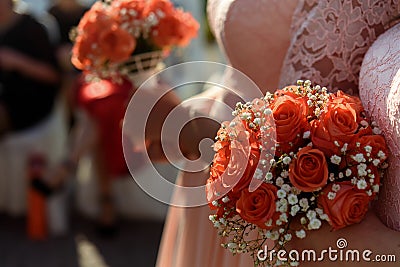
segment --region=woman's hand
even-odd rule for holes
[[[305,239],[301,239],[295,238],[288,243],[287,251],[294,249],[300,253],[304,250],[315,250],[317,253],[317,258],[321,256],[321,251],[330,249],[337,250],[337,253],[331,255],[338,255],[338,259],[334,261],[329,260],[329,254],[325,254],[324,261],[306,262],[300,262],[300,266],[376,266],[378,258],[374,259],[378,255],[395,255],[396,262],[379,263],[383,266],[399,266],[400,258],[400,233],[386,227],[379,219],[371,209],[367,214],[363,221],[357,224],[340,229],[341,230],[332,231],[330,226],[325,222],[320,230],[312,231],[307,231],[307,235]],[[346,261],[346,251],[350,250],[358,250],[360,257],[360,261]],[[342,238],[347,241],[347,246],[341,250],[343,251],[343,261],[340,260],[340,251],[336,245],[337,241]],[[373,253],[368,256],[371,261],[369,262],[362,259],[362,252],[368,250]]]

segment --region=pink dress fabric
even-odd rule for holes
[[[365,54],[370,46],[384,30],[391,20],[400,13],[399,0],[329,0],[325,1],[311,0],[301,0],[295,11],[292,29],[292,40],[281,71],[280,87],[292,84],[299,79],[310,79],[313,83],[325,86],[333,92],[339,89],[351,95],[358,95],[358,83],[361,64]]]
[[[295,0],[279,0],[259,1],[237,0],[209,0],[208,5],[209,20],[220,46],[223,50],[230,65],[245,73],[265,92],[267,89],[274,90],[277,86],[280,68],[288,46],[289,47],[291,18],[296,4]],[[221,240],[209,219],[211,212],[208,206],[192,208],[186,208],[170,207],[165,225],[156,267],[242,267],[253,266],[253,262],[250,256],[242,254],[234,256],[227,250],[220,246]],[[199,101],[197,107],[191,107],[202,113],[221,120],[231,119],[231,115],[218,109],[218,105],[213,105],[214,100],[222,101],[233,107],[239,99],[235,95],[226,93],[223,89],[212,88],[196,98],[201,98],[205,101]],[[201,173],[180,173],[176,183],[185,186],[204,185],[209,175],[208,171]],[[239,91],[244,91],[234,74],[226,72],[224,76],[225,84]],[[247,100],[261,95],[246,95]],[[181,198],[180,194],[175,194],[173,198]],[[278,26],[275,21],[280,21]],[[275,25],[278,30],[274,30]]]
[[[378,124],[386,139],[390,150],[389,164],[377,204],[377,212],[381,220],[389,227],[400,232],[400,24],[397,24],[379,37],[370,48],[365,56],[361,69],[360,76],[360,97],[367,111]]]
[[[223,50],[230,65],[248,75],[263,91],[274,91],[276,88],[295,83],[297,79],[306,78],[335,90],[340,88],[351,94],[358,95],[358,78],[363,58],[369,47],[384,30],[384,25],[398,13],[399,4],[398,0],[373,0],[369,1],[341,0],[318,1],[314,0],[279,0],[259,1],[237,0],[210,0],[208,4],[209,19],[220,46]],[[210,210],[206,207],[184,208],[170,207],[165,226],[157,262],[157,267],[184,267],[188,266],[199,267],[225,267],[254,266],[250,255],[233,255],[228,251],[220,247],[220,239],[208,218]],[[236,98],[219,89],[211,88],[203,96],[208,97],[210,101],[203,101],[197,107],[192,107],[213,117],[226,120],[231,119],[230,114],[224,114],[212,105],[214,98],[234,106]],[[176,182],[181,185],[190,186],[205,184],[209,172],[195,174],[181,173]],[[245,90],[228,71],[224,78],[238,90]],[[175,193],[174,198],[182,197]],[[319,21],[316,28],[315,19]],[[257,96],[246,96],[250,99]]]

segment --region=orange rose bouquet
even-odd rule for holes
[[[72,34],[74,44],[71,61],[78,69],[88,71],[102,77],[111,77],[116,73],[132,72],[137,70],[150,68],[157,64],[172,47],[188,45],[191,39],[197,35],[199,24],[190,14],[174,7],[170,0],[114,0],[110,1],[97,2],[85,14]],[[131,55],[141,55],[136,57]]]
[[[375,198],[379,190],[383,170],[387,167],[388,150],[384,139],[375,123],[368,120],[359,98],[346,95],[340,91],[336,93],[328,93],[326,87],[312,86],[310,81],[298,81],[297,86],[290,86],[245,104],[238,103],[234,112],[234,120],[224,123],[218,132],[214,146],[215,154],[206,188],[206,193],[210,208],[216,212],[209,217],[223,239],[222,246],[234,253],[250,253],[254,260],[255,266],[274,266],[285,265],[296,266],[300,263],[294,259],[287,263],[276,258],[269,258],[270,252],[285,249],[285,245],[293,238],[306,238],[307,231],[318,230],[325,221],[335,230],[360,222],[368,211],[370,202]],[[267,243],[270,248],[265,250]]]

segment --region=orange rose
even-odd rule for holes
[[[218,152],[214,156],[213,164],[211,168],[209,179],[207,181],[207,198],[209,203],[217,199],[222,194],[226,194],[229,190],[231,196],[236,197],[244,189],[248,187],[255,171],[260,155],[259,150],[253,148],[258,146],[247,143],[249,140],[249,136],[244,131],[240,135],[247,140],[242,143],[235,140],[228,142],[218,142],[214,145]],[[250,153],[248,156],[248,149],[250,149]],[[246,146],[250,146],[247,149]]]
[[[246,189],[242,191],[241,195],[236,204],[236,210],[243,219],[249,222],[257,225],[262,228],[269,228],[264,224],[271,219],[274,220],[277,214],[276,210],[277,190],[275,186],[271,184],[264,183],[252,193],[251,193]]]
[[[329,103],[318,120],[314,120],[311,124],[311,138],[314,145],[328,156],[337,155],[341,154],[340,150],[345,143],[351,144],[361,133],[357,134],[359,125],[357,121],[357,117],[356,112],[350,104],[334,103]],[[338,142],[339,146],[335,145],[335,141]]]
[[[328,178],[328,166],[323,152],[317,149],[313,149],[307,146],[301,149],[298,153],[297,158],[292,161],[289,168],[289,178],[292,184],[297,188],[305,192],[312,192],[321,188],[327,184]]]
[[[90,40],[87,38],[83,36],[78,36],[75,41],[72,51],[71,63],[77,68],[81,70],[85,70],[86,68],[92,64],[92,60],[88,56],[91,52],[92,49]]]
[[[364,217],[368,210],[370,198],[365,191],[360,190],[356,188],[349,182],[335,183],[341,187],[335,194],[332,189],[333,183],[324,188],[321,194],[318,198],[318,204],[324,211],[324,213],[328,215],[330,224],[335,230],[340,229],[352,224],[359,223]],[[331,200],[330,198],[332,194],[336,196]]]
[[[175,14],[179,21],[179,27],[177,30],[177,41],[176,45],[183,46],[187,46],[189,43],[191,39],[196,37],[200,26],[198,22],[195,20],[191,14],[178,9]]]
[[[297,99],[289,95],[284,95],[276,98],[272,104],[271,104],[273,115],[275,122],[277,143],[278,145],[278,152],[284,153],[288,153],[294,150],[300,145],[303,140],[303,133],[308,129],[307,114],[307,109],[306,105],[302,99],[298,98]]]
[[[108,10],[102,2],[96,2],[84,15],[80,21],[77,28],[79,33],[92,37],[96,36],[99,29],[103,29],[104,27],[108,27],[113,22],[112,18],[108,15]]]
[[[346,94],[339,90],[336,94],[331,94],[332,100],[330,100],[334,103],[343,104],[349,104],[356,112],[356,113],[360,119],[361,118],[361,114],[365,111],[364,110],[361,100],[357,97],[351,96]]]
[[[190,40],[196,36],[199,28],[199,24],[197,22],[192,16],[191,14],[178,9],[175,9],[170,1],[162,0],[151,0],[144,11],[145,17],[152,12],[156,13],[160,11],[165,15],[161,18],[160,17],[158,24],[154,26],[151,30],[151,36],[153,40],[154,44],[161,48],[167,48],[176,45],[180,46],[184,46],[188,44]]]
[[[382,135],[366,135],[354,141],[360,143],[360,146],[356,148],[356,152],[358,153],[362,153],[365,155],[367,151],[365,147],[368,146],[372,149],[371,150],[370,155],[375,159],[379,158],[378,154],[381,151],[387,156],[381,160],[384,161],[389,153],[388,150],[385,139]]]
[[[104,31],[105,29],[109,29],[113,22],[111,18],[108,14],[107,10],[102,2],[96,2],[91,8],[90,10],[85,13],[77,27],[78,35],[75,41],[74,46],[72,50],[72,56],[71,60],[75,67],[79,69],[83,70],[87,69],[94,64],[94,59],[98,59],[101,55],[102,51],[98,48],[99,46],[99,39],[100,33]],[[96,64],[103,63],[101,62],[97,62]]]
[[[102,31],[99,36],[99,49],[102,51],[101,54],[104,60],[114,62],[120,62],[128,59],[134,50],[136,46],[136,41],[130,33],[120,28],[117,24],[113,24]]]

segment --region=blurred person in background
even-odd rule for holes
[[[27,162],[33,154],[39,154],[49,163],[58,160],[62,154],[65,133],[63,121],[55,104],[57,99],[60,80],[60,73],[53,47],[50,41],[48,33],[42,24],[30,15],[17,13],[14,9],[15,1],[9,0],[0,0],[0,129],[1,133],[0,146],[0,210],[15,215],[23,215],[26,211],[27,206],[26,195],[28,183],[27,176]]]
[[[59,42],[57,43],[56,50],[57,58],[63,72],[62,95],[65,102],[67,120],[71,128],[74,121],[73,110],[74,101],[73,100],[75,92],[76,82],[79,72],[71,63],[71,57],[72,43],[70,36],[72,29],[77,26],[81,18],[88,9],[87,5],[82,5],[80,1],[76,0],[55,0],[53,5],[50,7],[49,12],[56,20],[60,35]]]

